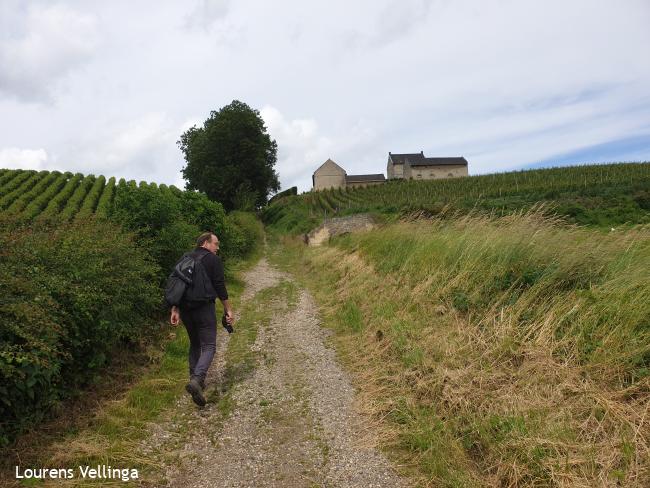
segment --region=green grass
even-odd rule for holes
[[[286,238],[274,241],[274,261],[296,273],[317,298],[327,327],[333,328],[339,352],[356,375],[362,403],[382,428],[383,445],[400,464],[412,467],[412,474],[424,486],[556,486],[571,480],[573,485],[596,486],[603,479],[620,480],[624,486],[644,486],[650,466],[648,446],[638,433],[647,429],[650,351],[650,240],[646,227],[604,233],[563,224],[538,212],[498,218],[474,215],[386,225],[378,230],[341,237],[320,248],[310,248]]]
[[[22,467],[42,466],[69,467],[74,469],[77,477],[77,466],[107,464],[116,467],[126,467],[139,469],[140,473],[160,469],[160,461],[151,456],[142,454],[137,445],[148,436],[151,422],[157,422],[173,406],[186,380],[188,339],[186,334],[179,329],[172,340],[166,343],[160,360],[155,366],[145,369],[129,388],[116,398],[105,399],[91,418],[87,419],[85,427],[73,427],[50,437],[46,436],[40,440],[47,439],[48,445],[32,445],[20,456]],[[56,481],[67,486],[83,486],[92,482],[78,478],[74,480]],[[126,487],[134,483],[125,483]],[[25,480],[27,487],[30,481]]]

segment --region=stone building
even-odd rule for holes
[[[468,176],[468,161],[463,157],[425,157],[423,153],[395,154],[389,152],[387,167],[387,171],[388,179],[436,179]]]
[[[345,170],[333,161],[329,159],[324,163],[314,172],[312,177],[313,185],[313,190],[321,190],[333,188],[361,187],[378,184],[385,182],[385,178],[383,174],[362,175],[347,175]]]
[[[345,187],[345,179],[346,173],[344,169],[330,159],[329,159],[319,167],[312,175],[313,189],[316,190],[320,190],[332,188],[338,188]]]
[[[387,167],[388,179],[438,179],[468,176],[468,161],[463,157],[425,157],[423,153],[394,154],[389,151]],[[333,188],[354,188],[385,183],[386,179],[383,174],[347,175],[346,171],[332,160],[328,159],[312,174],[313,190],[321,190]]]

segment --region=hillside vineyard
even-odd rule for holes
[[[177,198],[182,192],[179,188],[162,184],[128,181],[121,179],[117,183],[115,176],[108,179],[102,176],[75,174],[67,172],[2,169],[0,173],[0,212],[29,220],[50,218],[60,221],[69,221],[94,215],[102,217],[109,216],[116,192],[120,188],[147,188],[154,189],[171,198]]]
[[[521,171],[436,180],[391,180],[381,185],[358,188],[343,188],[309,192],[299,195],[282,197],[265,209],[263,219],[270,224],[280,223],[289,230],[305,231],[318,225],[314,219],[365,212],[399,213],[423,210],[437,214],[446,206],[452,209],[466,211],[474,209],[503,214],[528,208],[540,202],[547,202],[561,214],[580,224],[603,226],[622,223],[645,223],[650,209],[650,162],[566,167]],[[309,225],[299,225],[311,218]]]

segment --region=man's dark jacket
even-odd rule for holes
[[[206,272],[208,278],[216,294],[216,296],[222,300],[228,299],[228,293],[225,285],[224,268],[220,257],[214,254],[202,247],[197,247],[191,254],[195,261],[200,260]],[[185,303],[181,303],[181,307],[185,306],[192,307],[200,304]],[[214,298],[210,301],[214,302]]]

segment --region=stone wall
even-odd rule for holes
[[[364,230],[369,230],[377,226],[371,216],[367,214],[356,214],[356,215],[334,218],[325,220],[322,225],[308,233],[304,237],[306,243],[311,246],[317,246],[329,240],[331,237],[351,232],[356,232]]]
[[[345,188],[346,184],[345,179],[345,174],[315,174],[314,179],[314,190],[321,190],[330,189]]]
[[[349,188],[361,188],[369,186],[373,186],[382,184],[386,181],[385,180],[383,181],[376,181],[354,182],[347,182],[346,185]]]
[[[387,179],[404,178],[404,164],[397,164],[395,165],[391,163],[391,159],[389,157],[387,164]]]
[[[468,176],[468,167],[464,165],[434,165],[430,166],[408,166],[406,173],[404,176],[407,179],[424,179],[422,180],[451,178],[455,177]]]

